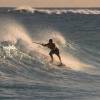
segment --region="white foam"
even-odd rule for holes
[[[34,13],[34,9],[32,7],[28,6],[18,6],[20,7],[15,7],[17,8],[13,9],[21,12],[23,10],[27,11],[28,12]]]
[[[60,9],[41,9],[43,8],[39,9],[34,8],[27,6],[20,6],[18,7],[17,7],[13,10],[17,10],[21,12],[23,10],[27,11],[28,12],[34,13],[36,11],[49,14],[58,14],[59,15],[63,13],[67,14],[68,13],[72,13],[85,14],[96,14],[96,15],[100,14],[100,10],[98,9],[73,9],[69,8],[69,9],[64,8]]]

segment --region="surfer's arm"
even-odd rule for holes
[[[48,44],[42,44],[42,46],[48,46]]]

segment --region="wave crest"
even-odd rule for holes
[[[72,13],[75,14],[95,14],[93,15],[97,14],[95,15],[100,14],[100,10],[98,9],[87,9],[83,8],[85,9],[80,8],[82,9],[77,8],[79,9],[65,8],[60,8],[62,9],[58,8],[60,9],[54,8],[56,9],[51,9],[43,8],[45,9],[41,8],[34,8],[27,6],[22,6],[14,8],[14,11],[24,12],[22,11],[33,13],[37,12],[49,14],[59,14],[57,15],[64,14]]]

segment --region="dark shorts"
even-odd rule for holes
[[[50,55],[54,54],[59,55],[59,49],[57,47],[55,50],[51,50],[49,54]]]

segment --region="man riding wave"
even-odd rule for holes
[[[55,44],[55,42],[54,44],[52,39],[49,39],[49,42],[46,44],[42,44],[42,46],[46,46],[47,47],[51,50],[49,54],[51,58],[51,62],[53,62],[53,54],[56,54],[58,57],[61,65],[62,63],[61,58],[59,52],[59,50]]]

